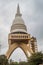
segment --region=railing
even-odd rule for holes
[[[8,39],[30,39],[30,34],[9,34]]]

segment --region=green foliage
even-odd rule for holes
[[[5,55],[0,55],[0,65],[8,65],[8,60]]]
[[[10,65],[19,65],[18,62],[10,62]]]
[[[42,57],[43,59],[43,54],[41,52],[37,52],[37,53],[32,54],[32,56],[28,58],[29,65],[38,65],[42,63],[43,62]]]
[[[12,60],[11,59],[9,64],[8,60],[5,55],[0,55],[0,65],[37,65],[42,64],[43,60],[43,53],[39,52],[33,54],[28,58],[28,62],[18,62],[20,63],[16,62],[12,62],[14,61]]]
[[[29,65],[28,62],[18,62],[20,63],[16,62],[11,62],[10,65]]]
[[[29,65],[28,62],[19,62],[19,65]]]

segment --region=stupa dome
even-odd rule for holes
[[[24,21],[21,16],[23,15],[20,13],[19,4],[17,8],[17,14],[16,12],[15,19],[14,18],[13,23],[11,27],[11,33],[18,32],[22,32],[27,33],[27,29],[25,24]]]

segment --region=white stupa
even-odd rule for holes
[[[8,60],[9,58],[15,49],[19,47],[20,48],[23,50],[27,57],[28,58],[30,56],[32,56],[30,55],[36,52],[37,52],[37,43],[36,38],[32,36],[31,38],[31,35],[27,33],[27,29],[25,24],[21,16],[23,15],[20,13],[19,4],[17,8],[17,14],[16,12],[15,18],[11,27],[10,34],[9,32],[8,38],[8,42],[9,46],[8,50],[5,55],[7,58]]]
[[[25,24],[24,21],[21,16],[23,15],[20,13],[19,3],[18,5],[17,10],[16,16],[15,14],[15,18],[11,27],[11,33],[16,33],[20,32],[23,33],[27,33],[27,29]]]

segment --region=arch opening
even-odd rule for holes
[[[9,59],[9,60],[12,59],[14,61],[19,62],[23,61],[27,61],[27,57],[23,49],[19,47],[14,50],[13,51]]]
[[[16,44],[12,44],[5,55],[6,55],[7,59],[9,59],[11,55],[15,50],[15,49],[20,48],[22,49],[25,54],[28,60],[29,55],[30,56],[31,56],[32,50],[26,45],[28,44],[21,44],[19,45],[15,43]]]

